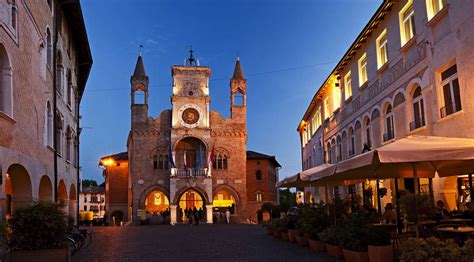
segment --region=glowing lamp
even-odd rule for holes
[[[114,159],[110,158],[108,158],[101,161],[101,162],[103,166],[111,166],[115,164],[115,163]]]

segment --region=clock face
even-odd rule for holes
[[[189,125],[191,125],[196,124],[199,120],[199,113],[196,109],[192,108],[189,108],[185,109],[182,115],[182,118],[185,123]]]

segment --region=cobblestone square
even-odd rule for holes
[[[104,227],[90,228],[93,238],[92,244],[87,248],[82,250],[73,257],[73,261],[335,261],[329,257],[323,254],[314,253],[308,248],[299,247],[298,245],[269,236],[265,234],[263,228],[257,225],[201,225],[197,226],[178,225],[174,226],[141,226],[119,227]]]

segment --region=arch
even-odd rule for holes
[[[396,107],[404,103],[406,100],[404,92],[398,92],[395,96],[393,100],[394,102],[393,101],[393,106]]]
[[[43,175],[40,180],[39,187],[38,195],[38,199],[41,201],[53,201],[53,187],[50,179],[47,175]]]
[[[205,191],[198,187],[184,187],[177,192],[176,193],[174,198],[173,201],[174,204],[179,204],[179,200],[181,197],[186,191],[193,190],[200,194],[200,195],[202,198],[204,203],[209,204],[211,204],[210,199]]]
[[[371,117],[372,121],[380,117],[380,111],[378,107],[376,107],[372,110]]]
[[[357,130],[361,128],[362,126],[360,120],[357,120],[354,126],[354,129]]]
[[[76,207],[77,195],[76,188],[74,183],[73,182],[70,186],[69,191],[69,205],[68,212],[71,217],[76,221]]]
[[[241,202],[240,196],[237,191],[232,186],[228,185],[221,184],[221,185],[216,186],[213,190],[214,193],[213,198],[214,199],[217,194],[217,192],[224,190],[229,192],[233,196],[237,203],[237,204]]]
[[[6,212],[7,216],[11,216],[12,213],[16,207],[22,206],[30,204],[33,200],[32,193],[32,183],[31,178],[26,168],[19,164],[12,164],[7,170],[5,182],[6,206]]]
[[[169,190],[164,187],[163,186],[158,184],[155,184],[148,187],[145,190],[144,189],[140,195],[139,200],[138,206],[139,205],[138,209],[145,209],[145,205],[146,197],[147,196],[152,192],[155,191],[160,191],[164,193],[168,198],[169,200]]]
[[[406,93],[405,91],[406,97],[412,97],[413,92],[416,87],[418,86],[422,87],[422,80],[419,78],[415,78],[411,80],[410,80],[408,84],[406,86]]]
[[[13,72],[8,54],[4,46],[0,42],[0,111],[10,116],[13,116],[13,78],[12,76]]]
[[[196,137],[192,136],[186,136],[179,140],[174,144],[174,151],[175,153],[174,158],[175,166],[178,168],[185,168],[183,167],[192,168],[198,168],[200,164],[201,169],[207,167],[207,161],[204,160],[208,158],[207,157],[208,147],[204,141]]]
[[[111,218],[112,224],[116,225],[118,226],[124,219],[124,213],[120,210],[116,210],[112,211],[110,216]]]
[[[67,207],[67,203],[68,197],[66,185],[63,179],[61,179],[58,184],[57,193],[58,204],[61,208],[65,209]]]
[[[147,194],[145,198],[144,207],[145,211],[151,213],[161,213],[167,211],[168,211],[169,205],[169,199],[167,195],[164,191],[159,190],[155,188],[156,189],[152,191]]]
[[[347,131],[345,130],[343,130],[342,135],[342,139],[345,139],[347,136]]]

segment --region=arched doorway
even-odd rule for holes
[[[201,211],[202,216],[201,220],[205,221],[206,211],[205,213],[206,205],[205,207],[206,202],[204,197],[197,191],[193,189],[189,189],[184,192],[180,196],[178,201],[177,214],[178,221],[187,221],[186,215],[186,210],[192,210],[197,209],[195,210]]]
[[[124,216],[123,212],[119,210],[116,210],[111,213],[111,221],[112,225],[119,226],[121,225],[121,222],[123,222]]]
[[[68,199],[66,186],[64,180],[60,180],[57,190],[57,198],[59,207],[67,214],[68,214]]]
[[[52,185],[50,178],[46,175],[43,175],[41,178],[39,186],[38,197],[40,201],[50,201],[50,203],[53,199],[53,195],[52,197],[53,192]]]
[[[206,145],[202,141],[197,138],[193,137],[186,137],[178,142],[175,147],[175,162],[176,168],[181,169],[200,169],[207,168],[207,152]]]
[[[232,193],[225,189],[220,189],[214,194],[213,203],[213,211],[221,213],[226,211],[228,209],[231,213],[232,214],[236,214],[237,210],[236,209],[237,202]]]
[[[69,192],[69,216],[73,218],[74,219],[74,223],[76,223],[77,219],[76,213],[76,189],[74,184],[71,184]]]
[[[32,189],[30,177],[26,169],[22,166],[18,164],[12,164],[8,169],[6,175],[5,183],[6,203],[6,215],[8,220],[15,208],[23,205],[27,205],[32,203]]]
[[[156,214],[160,214],[166,211],[168,211],[169,205],[169,200],[167,196],[162,191],[158,190],[154,190],[147,195],[145,201],[145,210],[149,213]]]

